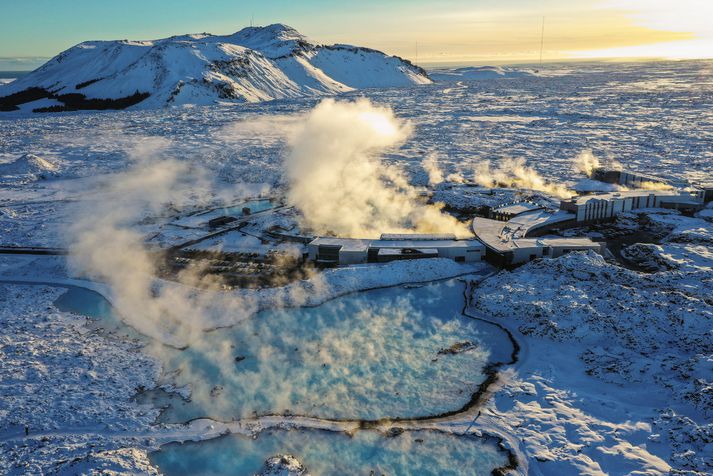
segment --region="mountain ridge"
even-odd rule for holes
[[[51,112],[84,109],[145,109],[184,104],[212,104],[218,102],[254,102],[326,94],[336,94],[362,88],[400,87],[431,83],[430,79],[423,69],[406,60],[368,48],[348,45],[325,45],[313,42],[293,28],[283,24],[275,24],[262,27],[248,27],[229,35],[193,34],[181,35],[155,40],[103,40],[82,42],[62,52],[31,73],[11,83],[0,86],[0,111],[27,109],[39,112]]]

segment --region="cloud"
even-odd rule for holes
[[[37,68],[50,59],[46,57],[0,57],[0,71],[29,71]]]
[[[700,37],[713,38],[713,30],[710,19],[713,18],[713,4],[708,0],[679,0],[674,4],[669,0],[606,0],[601,3],[603,8],[622,10],[639,25],[657,30],[693,33]]]

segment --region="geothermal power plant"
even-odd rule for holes
[[[327,237],[317,237],[308,244],[308,259],[319,265],[328,266],[384,262],[409,259],[450,258],[460,262],[486,261],[498,266],[518,265],[540,258],[556,258],[570,252],[588,250],[603,254],[606,248],[604,243],[584,237],[561,238],[542,236],[565,229],[613,220],[619,214],[639,209],[652,208],[674,209],[690,215],[704,208],[705,204],[713,199],[713,184],[695,184],[627,171],[598,168],[592,171],[592,179],[626,187],[645,187],[639,189],[587,194],[561,200],[559,209],[553,209],[527,201],[505,204],[492,209],[487,217],[474,217],[471,230],[477,239],[458,239],[453,235],[431,234],[403,234],[399,235],[383,234],[379,240]]]

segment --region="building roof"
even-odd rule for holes
[[[511,222],[505,222],[477,217],[473,220],[473,230],[478,237],[485,245],[499,253],[503,253],[517,249],[528,248],[537,248],[546,246],[559,247],[586,248],[595,245],[599,245],[588,238],[524,238],[524,234],[522,235],[513,232],[513,228]]]
[[[408,240],[373,240],[371,243],[371,247],[376,248],[460,248],[481,247],[483,246],[481,242],[477,240]]]
[[[525,236],[530,231],[547,225],[559,223],[576,219],[575,215],[569,212],[562,210],[555,210],[543,209],[519,215],[508,221],[511,227],[516,226],[522,231],[522,236]]]
[[[544,207],[535,203],[523,201],[524,202],[520,202],[511,204],[505,204],[500,206],[493,209],[493,212],[506,214],[511,215],[518,215],[526,212],[540,209],[544,208]]]
[[[366,252],[372,240],[362,239],[327,237],[317,237],[309,243],[309,245],[318,246],[341,246],[342,251]]]
[[[478,217],[473,219],[473,230],[477,237],[490,248],[500,252],[506,252],[516,247],[512,242],[511,235],[503,230],[509,226],[507,222]]]
[[[429,241],[452,240],[456,240],[456,235],[448,233],[446,234],[397,234],[385,233],[381,235],[380,239],[388,241],[409,240]]]
[[[314,246],[341,246],[341,251],[366,251],[370,248],[389,248],[393,249],[410,248],[416,249],[425,248],[465,248],[482,247],[483,245],[479,240],[467,240],[443,239],[439,240],[429,239],[378,240],[360,239],[329,237],[317,237],[308,244]],[[384,236],[405,236],[410,237],[423,235],[381,235]]]
[[[610,192],[596,193],[587,195],[579,196],[569,200],[564,200],[567,202],[574,203],[577,205],[583,205],[592,200],[602,200],[611,201],[629,198],[646,197],[653,195],[659,197],[669,197],[680,196],[684,194],[691,195],[687,192],[683,192],[678,190],[631,190],[629,191]]]
[[[591,248],[593,245],[602,246],[602,242],[596,242],[586,237],[574,237],[570,238],[554,237],[544,237],[536,239],[543,246],[557,247],[574,248],[580,247],[585,248]]]

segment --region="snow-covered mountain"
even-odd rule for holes
[[[431,83],[424,70],[403,59],[366,48],[344,45],[323,45],[314,43],[291,27],[279,23],[265,27],[249,27],[231,35],[219,36],[207,34],[183,35],[152,41],[91,41],[81,43],[61,53],[33,72],[9,84],[0,86],[0,110],[33,109],[42,111],[92,109],[154,108],[168,105],[191,104],[209,104],[221,101],[254,102],[321,94],[333,94],[361,88],[398,87]]]

